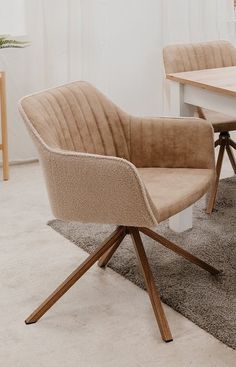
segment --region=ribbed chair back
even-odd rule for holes
[[[173,73],[206,69],[225,67],[234,66],[236,65],[236,49],[230,42],[222,40],[214,41],[197,43],[181,44],[177,44],[166,46],[163,51],[163,56],[165,68],[166,73]]]
[[[24,108],[32,124],[44,142],[51,148],[58,148],[63,150],[80,152],[121,157],[130,160],[129,147],[129,116],[122,111],[110,101],[100,92],[89,84],[84,82],[76,82],[55,88],[27,97],[24,101]]]

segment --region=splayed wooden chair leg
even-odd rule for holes
[[[105,267],[115,252],[118,248],[125,237],[127,233],[126,234],[125,228],[123,232],[120,236],[114,245],[99,259],[98,264],[99,267]]]
[[[224,153],[225,153],[226,145],[225,139],[221,139],[219,154],[218,156],[216,168],[216,178],[214,184],[210,193],[209,199],[206,212],[209,214],[211,214],[214,208],[219,183],[221,170],[223,161]]]
[[[214,275],[215,275],[221,272],[220,271],[203,261],[190,253],[157,233],[147,228],[139,228],[140,231],[146,235],[174,252],[183,257],[192,263],[199,266],[200,267]]]
[[[232,146],[236,151],[236,142],[235,142],[230,138],[229,137],[229,142],[230,146]]]
[[[102,255],[123,235],[124,231],[123,227],[118,227],[109,237],[109,238],[104,241],[101,246],[82,263],[79,267],[75,269],[55,291],[25,320],[25,324],[31,324],[36,322],[63,296],[75,283],[80,278],[84,275],[95,262],[99,260]]]
[[[146,285],[149,295],[154,312],[160,331],[162,338],[165,342],[169,342],[173,340],[170,330],[163,308],[159,294],[156,287],[153,275],[149,266],[146,254],[143,245],[138,229],[133,227],[129,227],[129,231],[131,235],[136,252],[144,277]]]
[[[226,148],[229,158],[231,165],[234,171],[234,174],[236,174],[236,160],[230,144],[229,143],[226,147]]]

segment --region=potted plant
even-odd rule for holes
[[[27,41],[21,40],[12,38],[10,35],[0,35],[0,48],[23,48],[28,46],[31,44]]]

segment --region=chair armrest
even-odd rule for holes
[[[47,184],[51,206],[55,217],[66,220],[72,220],[90,223],[103,223],[120,225],[141,226],[153,227],[157,224],[156,220],[151,209],[145,188],[134,165],[126,160],[120,158],[105,156],[82,153],[77,153],[58,150],[45,150],[45,146],[40,152],[41,160]]]
[[[184,168],[214,168],[215,164],[214,145],[214,135],[211,123],[202,119],[185,117],[187,118],[144,118],[146,119],[136,118],[131,121],[131,159],[135,166],[140,167],[161,167]]]

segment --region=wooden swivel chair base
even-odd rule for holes
[[[75,282],[83,276],[97,260],[100,267],[105,267],[112,256],[127,234],[131,235],[139,263],[142,270],[146,285],[154,312],[160,331],[162,338],[165,342],[169,342],[173,340],[172,336],[162,305],[159,293],[156,287],[154,278],[151,271],[144,248],[140,235],[141,232],[150,237],[164,246],[185,258],[194,264],[199,266],[214,275],[219,274],[218,270],[198,258],[150,229],[143,228],[119,226],[97,249],[94,253],[89,256],[85,261],[68,276],[65,280],[40,306],[26,319],[25,324],[31,324],[37,322],[53,305],[55,303],[70,289]]]
[[[232,148],[236,150],[236,143],[232,140],[228,131],[224,132],[220,132],[219,138],[215,143],[215,147],[219,146],[220,147],[216,166],[216,179],[214,185],[210,194],[210,196],[207,207],[207,212],[209,215],[213,211],[216,199],[217,191],[219,183],[222,166],[225,150],[227,153],[234,172],[236,175],[236,162]]]

